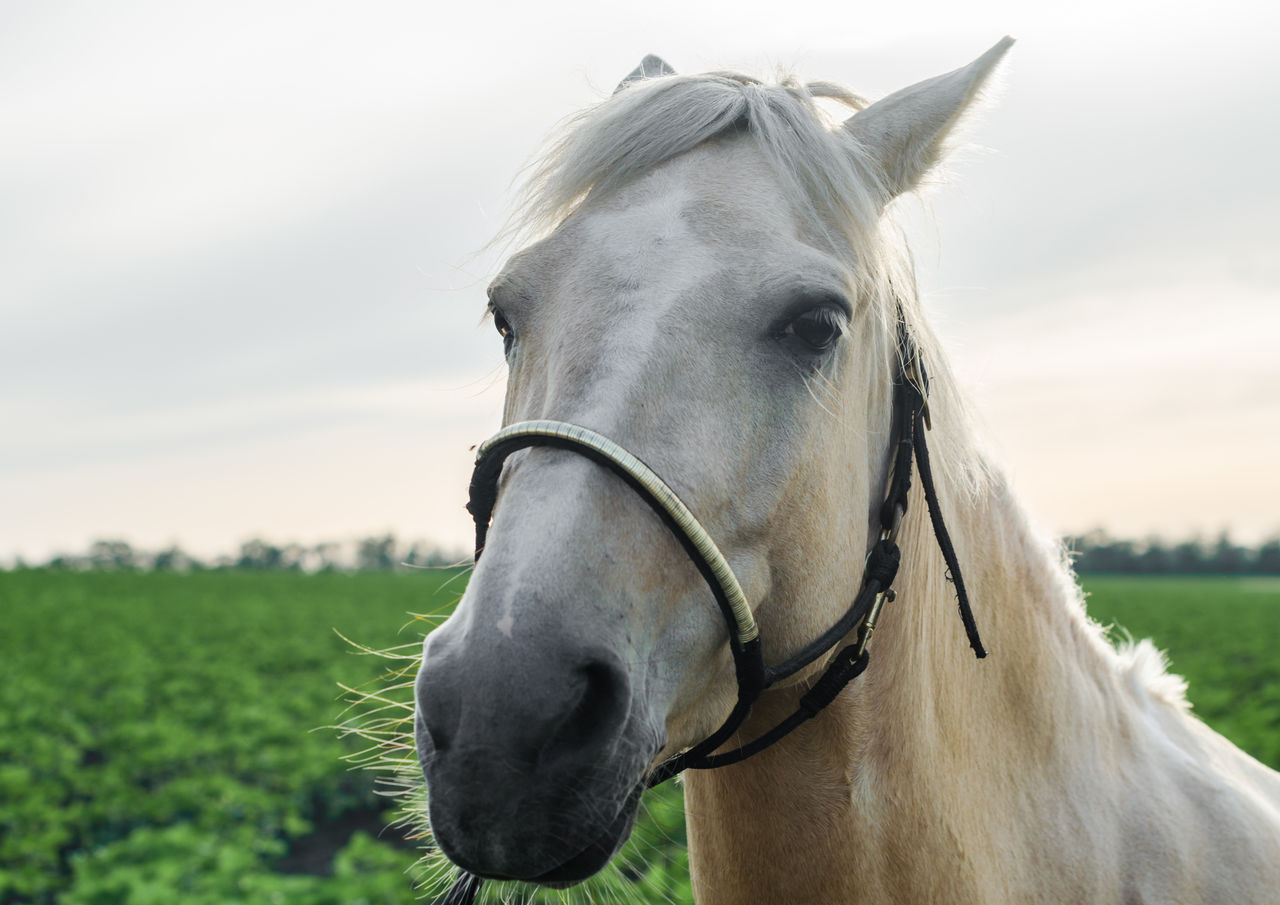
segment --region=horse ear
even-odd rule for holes
[[[677,74],[675,70],[661,58],[652,54],[648,54],[642,59],[641,63],[618,84],[613,93],[615,95],[633,83],[647,79]]]
[[[900,90],[872,104],[846,120],[844,126],[877,162],[888,193],[887,201],[915,187],[921,179],[941,158],[945,139],[974,100],[1014,40],[1006,36],[975,61],[959,69]]]

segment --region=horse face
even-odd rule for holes
[[[864,425],[866,394],[842,392],[840,385],[870,382],[874,356],[852,353],[867,323],[842,263],[805,238],[767,166],[749,140],[735,138],[705,145],[659,167],[606,199],[589,203],[550,237],[513,258],[490,292],[495,321],[509,346],[506,421],[546,418],[582,424],[622,444],[665,478],[715,537],[756,610],[770,659],[778,659],[820,632],[845,604],[867,523],[870,467],[849,467],[871,461]],[[737,696],[725,625],[703,580],[669,531],[637,496],[609,471],[570,451],[534,447],[508,459],[486,550],[454,615],[428,637],[417,687],[417,741],[430,792],[430,817],[436,841],[453,861],[477,874],[564,885],[602,868],[630,831],[644,777],[658,759],[700,740],[722,722]]]

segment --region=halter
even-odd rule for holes
[[[897,538],[907,507],[913,461],[917,463],[934,534],[956,591],[960,614],[969,643],[976,657],[985,657],[956,555],[944,522],[932,477],[925,434],[931,426],[927,401],[928,380],[917,348],[899,310],[896,365],[893,381],[892,469],[878,514],[880,532],[869,553],[858,593],[845,613],[825,632],[788,659],[774,666],[764,665],[760,633],[739,582],[711,536],[675,492],[644,462],[610,439],[585,427],[549,420],[519,422],[502,429],[478,448],[467,508],[476,522],[475,560],[483,553],[503,462],[515,451],[536,445],[575,451],[610,470],[632,488],[668,526],[707,582],[727,624],[738,685],[738,701],[721,727],[696,745],[659,764],[644,781],[649,789],[688,769],[711,769],[736,763],[772,745],[828,706],[845,686],[867,668],[871,638],[884,604],[896,599],[892,584],[901,561]],[[715,753],[740,727],[763,692],[826,655],[856,628],[855,641],[839,650],[800,701],[797,710],[757,738],[727,752]],[[443,905],[467,905],[476,897],[483,879],[461,870]]]

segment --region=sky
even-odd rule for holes
[[[1006,33],[1018,38],[1001,73],[1002,88],[967,132],[968,143],[923,200],[902,203],[928,308],[983,419],[985,434],[1044,531],[1182,537],[1227,529],[1247,542],[1280,532],[1280,175],[1280,6],[1255,2],[900,3],[869,6],[830,2],[526,3],[74,2],[10,0],[0,16],[0,559],[37,560],[109,536],[152,549],[175,542],[200,555],[229,551],[251,536],[306,543],[389,532],[464,549],[471,531],[463,506],[472,446],[498,428],[504,375],[499,342],[482,319],[485,285],[502,261],[485,246],[508,214],[514,178],[560,119],[602,98],[649,51],[686,73],[721,68],[839,81],[873,98],[969,62]]]

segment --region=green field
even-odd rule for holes
[[[457,573],[333,574],[210,572],[186,574],[66,573],[31,570],[0,574],[0,904],[131,905],[213,905],[217,903],[345,905],[416,902],[407,871],[416,854],[396,833],[377,835],[392,815],[368,772],[353,770],[341,759],[364,744],[322,728],[343,721],[340,683],[374,689],[392,661],[360,653],[336,633],[377,648],[413,643],[430,623],[409,615],[444,612],[462,589]],[[1280,585],[1276,579],[1089,578],[1091,614],[1156,640],[1191,684],[1190,697],[1204,720],[1271,766],[1280,767]],[[678,788],[650,800],[628,865],[606,882],[626,884],[643,876],[644,900],[689,902]]]
[[[1125,630],[1136,639],[1149,637],[1168,654],[1171,670],[1189,681],[1188,696],[1198,717],[1274,770],[1280,766],[1280,578],[1142,577],[1085,576],[1088,611],[1099,622]]]

